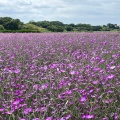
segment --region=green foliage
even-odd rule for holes
[[[21,29],[24,30],[32,31],[43,32],[48,32],[48,30],[44,28],[39,27],[35,25],[29,23],[24,25],[23,25]]]
[[[116,28],[116,24],[114,24],[108,23],[107,26],[109,29],[115,29]]]
[[[77,24],[76,26],[78,31],[84,31],[82,30],[88,31],[92,30],[92,28],[90,24]]]
[[[64,30],[64,24],[62,22],[56,21],[50,21],[52,22],[46,21],[39,21],[37,22],[31,21],[28,23],[35,25],[39,27],[42,27],[47,29],[53,32],[63,32]]]
[[[73,31],[73,27],[71,26],[66,26],[66,30],[69,31]]]
[[[9,17],[0,17],[0,24],[4,26],[3,27],[7,30],[19,30],[23,24],[19,19],[13,19]]]
[[[61,26],[59,26],[51,25],[50,27],[49,25],[47,29],[53,32],[63,32],[64,30],[65,29]]]
[[[50,23],[51,25],[60,26],[64,26],[64,24],[62,22],[58,21],[51,21]]]
[[[49,25],[50,27],[50,22],[48,21],[37,21],[39,22],[30,21],[29,23],[40,27],[47,28]]]
[[[40,21],[36,22],[32,20],[26,24],[25,24],[18,19],[14,19],[10,17],[0,17],[0,32],[8,32],[6,31],[12,32],[16,31],[17,32],[36,32],[34,31],[39,32],[50,32],[48,31],[55,32],[67,32],[78,31],[83,32],[83,31],[87,32],[88,30],[88,32],[97,31],[120,31],[120,26],[119,26],[116,24],[108,23],[107,25],[99,26],[101,25],[93,26],[89,24],[81,24],[83,23],[75,24],[73,23],[69,24],[65,24],[59,21],[49,21],[43,20],[45,21]]]
[[[12,20],[4,24],[5,29],[10,30],[17,30],[21,29],[22,24],[17,18],[16,20]]]
[[[92,31],[101,31],[102,29],[102,27],[100,26],[92,26]]]
[[[4,25],[0,25],[0,30],[5,30],[3,26]]]
[[[12,20],[12,18],[8,17],[0,17],[0,24],[4,26],[4,24]]]

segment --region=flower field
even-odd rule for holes
[[[94,120],[120,120],[120,33],[108,32],[98,32],[94,33],[29,33],[0,33],[0,120],[85,120],[89,119]]]

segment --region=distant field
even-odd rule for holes
[[[97,32],[95,33],[0,33],[0,120],[84,120],[88,119],[99,120],[120,120],[120,33],[110,32]]]

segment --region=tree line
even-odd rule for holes
[[[94,26],[89,24],[81,24],[83,23],[75,24],[73,23],[69,24],[65,24],[59,21],[37,21],[37,22],[32,20],[25,24],[18,19],[14,19],[10,17],[0,17],[0,31],[3,32],[68,32],[79,31],[77,32],[82,31],[109,31],[118,30],[118,31],[120,30],[120,26],[119,26],[116,24],[109,23],[106,25],[98,25]]]

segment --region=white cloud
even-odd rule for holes
[[[8,0],[3,0],[5,1],[0,1],[0,16],[8,16],[21,19],[21,21],[27,22],[31,20],[39,21],[44,20],[59,20],[65,23],[81,23],[100,24],[106,24],[110,22],[120,24],[120,20],[119,22],[120,17],[119,12],[120,14],[120,10],[119,3],[120,5],[120,0],[81,0],[83,1],[77,0],[34,0],[12,0],[12,2]]]

